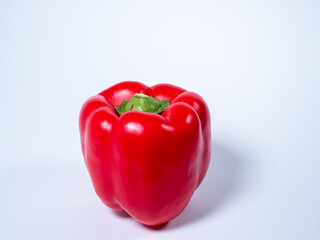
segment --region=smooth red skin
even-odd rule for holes
[[[83,155],[96,192],[104,204],[115,210],[124,210],[136,220],[147,225],[158,225],[169,221],[176,217],[184,210],[193,194],[203,179],[209,166],[211,147],[210,117],[207,105],[199,95],[170,84],[159,84],[150,88],[139,82],[128,81],[119,83],[88,99],[83,105],[80,115],[80,130]],[[157,114],[135,111],[129,111],[119,117],[114,107],[121,104],[122,99],[129,100],[134,93],[143,93],[158,99],[170,99],[170,105],[161,115]]]

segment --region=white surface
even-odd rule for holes
[[[320,239],[319,137],[320,41],[320,1],[0,1],[0,111],[0,158],[0,239],[248,239]],[[81,155],[78,128],[78,113],[85,99],[118,82],[126,79],[137,80],[151,86],[160,82],[168,82],[198,93],[208,102],[212,116],[213,138],[213,158],[206,178],[183,213],[161,229],[149,229],[124,216],[117,215],[104,206],[95,194]]]

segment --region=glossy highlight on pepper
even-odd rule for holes
[[[82,107],[79,120],[82,151],[95,191],[104,204],[116,211],[125,211],[135,219],[140,222],[147,225],[158,225],[170,221],[179,215],[186,207],[195,191],[202,181],[208,168],[211,154],[211,131],[209,110],[203,98],[197,94],[169,84],[159,84],[149,87],[141,83],[132,81],[125,81],[117,84],[88,99]]]

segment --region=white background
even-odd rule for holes
[[[320,2],[308,0],[216,1],[64,1],[24,1],[0,1],[0,4],[0,177],[0,239],[217,239],[320,239],[320,173],[320,129],[320,95]],[[200,94],[208,103],[212,117],[213,157],[206,178],[183,213],[161,229],[150,229],[125,216],[116,214],[103,205],[95,194],[81,154],[78,127],[78,115],[82,104],[87,98],[122,80],[138,80],[150,86],[162,82],[172,83]]]

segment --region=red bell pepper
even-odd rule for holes
[[[175,218],[185,209],[193,194],[203,179],[209,166],[211,151],[210,115],[205,101],[197,94],[169,84],[160,84],[150,87],[138,82],[127,81],[119,83],[88,99],[83,105],[80,115],[80,130],[82,150],[86,165],[93,183],[95,191],[104,204],[116,211],[124,210],[136,220],[147,225],[158,225],[169,221]]]

